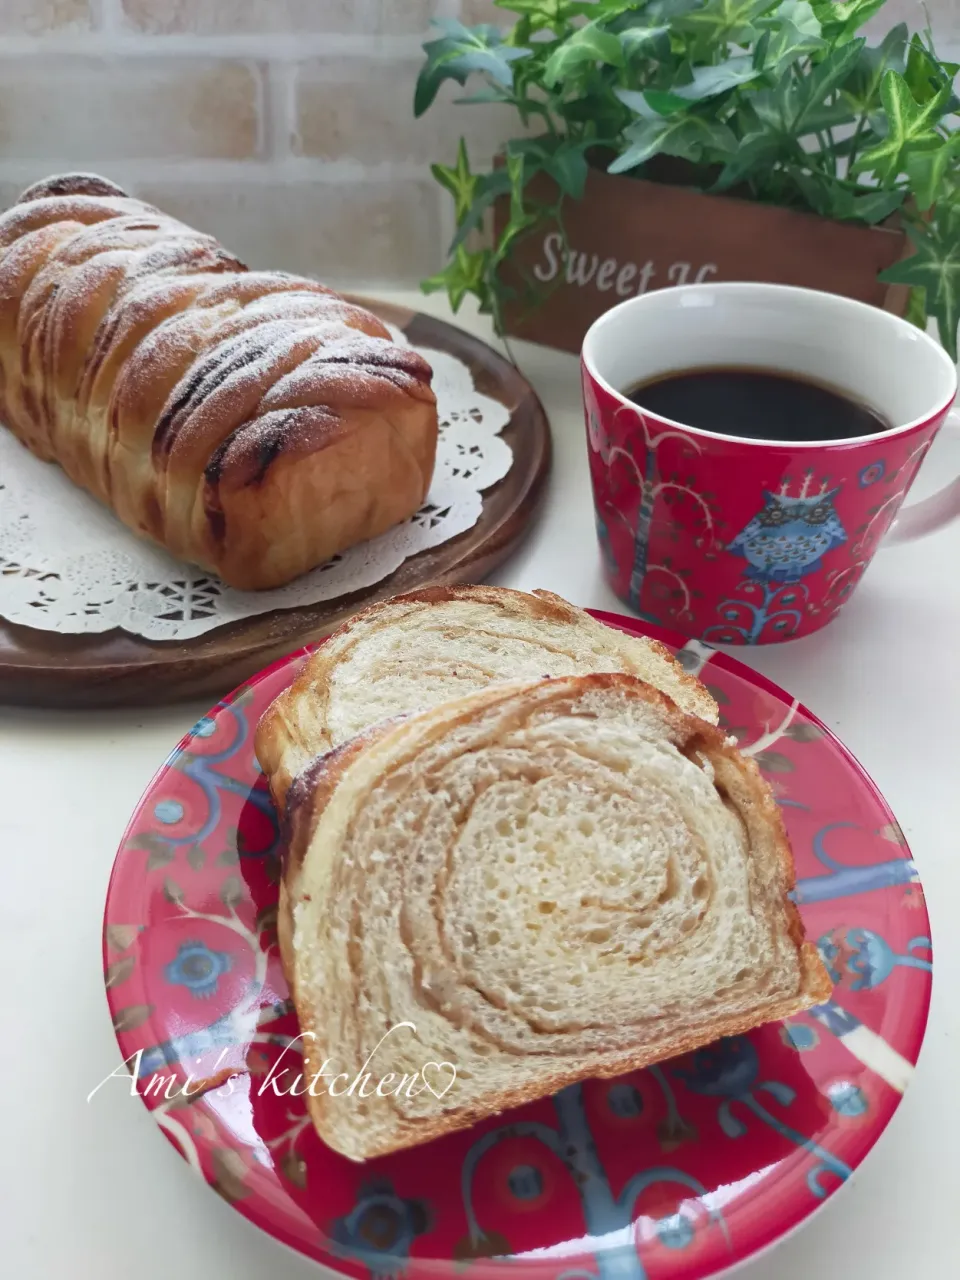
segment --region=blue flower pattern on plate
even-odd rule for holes
[[[165,966],[164,973],[169,983],[186,987],[194,997],[209,998],[216,992],[220,977],[231,968],[232,961],[229,953],[213,950],[200,941],[189,941],[180,945],[176,958]]]

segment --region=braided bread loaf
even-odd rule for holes
[[[0,417],[26,446],[105,502],[129,528],[244,590],[279,586],[356,543],[377,535],[416,512],[426,495],[434,466],[438,424],[431,369],[419,355],[393,343],[380,320],[315,281],[282,273],[250,271],[216,242],[95,176],[77,174],[38,183],[0,218]]]
[[[629,674],[589,674],[494,686],[400,721],[380,723],[314,762],[294,780],[288,799],[289,848],[284,868],[278,936],[302,1032],[309,1113],[324,1143],[357,1161],[420,1143],[588,1077],[613,1077],[795,1013],[828,999],[832,984],[788,894],[795,884],[792,856],[777,805],[755,764],[726,740],[723,731],[679,710],[667,696]]]

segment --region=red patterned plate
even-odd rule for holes
[[[357,1166],[324,1148],[307,1121],[302,1098],[294,1096],[297,1028],[278,960],[275,931],[280,842],[274,811],[252,749],[252,730],[265,707],[298,673],[305,651],[278,662],[224,700],[193,727],[157,774],[128,825],[109,886],[103,934],[107,993],[123,1058],[160,1126],[185,1159],[248,1219],[292,1247],[353,1277],[428,1277],[468,1268],[477,1280],[519,1267],[528,1280],[703,1280],[747,1259],[798,1225],[840,1187],[867,1154],[891,1118],[913,1071],[925,1029],[931,984],[930,930],[922,892],[900,829],[879,793],[847,750],[798,702],[736,660],[645,624],[707,682],[721,706],[724,722],[764,770],[782,805],[798,864],[797,900],[837,984],[832,1001],[804,1015],[615,1081],[591,1081],[415,1150]],[[633,620],[598,613],[603,622],[639,633]]]

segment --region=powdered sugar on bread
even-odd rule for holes
[[[241,590],[277,587],[415,515],[430,488],[439,426],[430,368],[421,356],[391,341],[389,330],[376,316],[315,282],[284,273],[252,272],[213,239],[137,200],[126,199],[114,185],[93,175],[56,176],[29,189],[0,219],[0,418],[27,447],[107,504],[130,529]],[[307,420],[294,414],[270,420],[269,447],[258,454],[250,426],[275,409],[313,408],[312,422],[334,421],[342,426],[332,449],[329,431],[286,434]],[[245,449],[222,449],[239,430],[246,434]],[[216,455],[216,476],[207,472]]]

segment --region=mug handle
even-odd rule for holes
[[[883,540],[883,545],[892,545],[918,539],[938,530],[960,516],[960,475],[937,492],[900,510]],[[960,413],[952,409],[941,429],[960,433]]]

